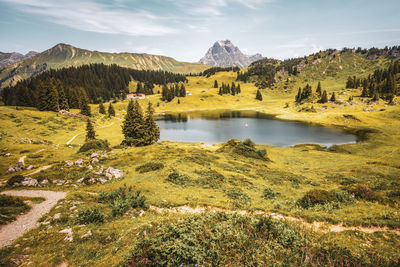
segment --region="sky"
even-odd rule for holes
[[[126,52],[155,54],[169,56],[181,61],[197,62],[217,40],[229,40],[243,52],[249,54],[261,53],[265,57],[281,59],[303,56],[329,48],[358,47],[368,48],[400,45],[400,0],[223,0],[43,0],[0,0],[0,51],[26,53],[31,50],[40,52],[50,48],[59,43],[66,43],[81,48],[106,52]]]

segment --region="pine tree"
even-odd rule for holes
[[[178,99],[177,104],[180,104],[180,99]]]
[[[236,88],[236,92],[237,94],[241,93],[241,91],[240,84],[238,84]]]
[[[81,114],[87,116],[91,116],[91,111],[90,106],[89,106],[86,98],[84,97],[82,97],[80,103]]]
[[[257,100],[262,101],[263,99],[262,95],[260,91],[261,90],[257,90],[256,97]]]
[[[316,88],[316,93],[317,93],[321,95],[321,84],[322,83],[318,82],[317,89]]]
[[[123,144],[131,146],[140,146],[144,144],[144,121],[141,109],[139,104],[136,100],[134,103],[131,99],[127,108],[127,112],[125,116],[125,120],[123,121],[122,130],[125,138],[122,143]]]
[[[232,82],[231,90],[231,94],[234,95],[236,94],[236,87],[234,82]]]
[[[298,103],[300,103],[302,99],[301,100],[302,93],[301,89],[299,86],[298,92],[296,96],[295,101]]]
[[[321,99],[320,98],[319,103],[323,103],[321,104],[326,103],[328,102],[328,100],[327,93],[325,89],[322,94]]]
[[[153,116],[154,112],[151,102],[149,102],[148,105],[146,115],[144,119],[144,136],[143,145],[150,145],[153,143],[158,141],[160,137],[160,133],[158,125],[156,124]]]
[[[115,111],[113,107],[112,103],[110,103],[108,109],[108,111],[109,117],[114,116],[115,118]]]
[[[106,112],[103,104],[102,101],[99,105],[99,113],[102,114],[106,114]]]
[[[331,101],[333,102],[336,101],[335,92],[333,92],[331,97],[330,100]]]
[[[95,134],[96,136],[94,129],[94,128],[90,120],[90,119],[87,120],[86,135],[86,141],[93,140],[95,140]]]
[[[223,93],[222,88],[221,86],[219,89],[219,95],[221,95],[222,97]]]
[[[186,89],[183,83],[181,84],[180,93],[180,97],[185,97],[186,95]]]
[[[218,83],[216,79],[214,82],[214,88],[218,88]]]

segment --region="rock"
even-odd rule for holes
[[[49,184],[49,180],[47,179],[45,179],[41,181],[40,184],[45,185]]]
[[[107,181],[108,180],[103,178],[99,178],[96,180],[102,184],[106,183]]]
[[[81,165],[85,162],[84,161],[83,159],[79,159],[75,161],[74,164],[77,165]]]
[[[103,154],[99,157],[104,158],[108,158],[108,156],[105,152],[105,154]]]
[[[90,179],[89,178],[87,182],[90,184],[95,184],[96,183],[96,179],[92,177]]]
[[[82,239],[92,236],[92,233],[90,229],[87,233],[81,236]]]
[[[139,217],[142,217],[145,213],[144,209],[143,211],[142,209],[139,214]]]
[[[21,185],[23,186],[34,187],[39,187],[39,184],[37,180],[29,177],[25,177],[23,181],[22,179]]]
[[[64,229],[58,232],[61,233],[66,233],[67,235],[64,239],[64,241],[67,241],[72,242],[73,240],[73,235],[72,228],[68,228]]]
[[[7,157],[11,156],[11,153],[7,153],[3,156]]]
[[[94,166],[90,165],[87,167],[91,170],[94,168],[92,167]]]
[[[61,213],[56,213],[53,218],[53,220],[59,220],[61,217]]]
[[[69,167],[74,165],[74,162],[69,160],[66,160],[65,163],[66,166],[70,166]]]
[[[111,174],[111,178],[108,179],[111,179],[113,177],[118,179],[119,178],[123,177],[123,172],[121,170],[113,168],[114,167],[110,167],[105,170],[105,175],[108,177],[110,177]]]
[[[90,157],[91,157],[91,159],[99,157],[99,154],[97,153],[92,153]]]
[[[53,184],[57,184],[55,185],[60,186],[64,184],[66,182],[63,180],[55,180],[54,179]]]
[[[94,174],[99,175],[101,175],[103,173],[104,167],[105,166],[101,166],[98,172],[94,172]]]
[[[75,205],[71,207],[70,208],[71,211],[77,208]]]
[[[6,172],[6,174],[8,174],[16,172],[16,170],[12,167],[10,167]]]
[[[99,160],[98,158],[94,158],[90,161],[94,164],[96,164],[100,161]]]
[[[81,178],[77,180],[78,183],[82,183],[83,182],[85,178]]]

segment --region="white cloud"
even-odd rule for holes
[[[276,0],[170,0],[171,3],[179,7],[183,10],[190,14],[197,15],[214,16],[218,16],[222,15],[222,9],[226,8],[230,5],[235,3],[243,6],[250,9],[255,9],[261,5],[274,2]]]
[[[113,10],[104,5],[86,0],[81,1],[77,0],[62,1],[48,0],[1,0],[12,4],[17,8],[25,12],[29,13],[42,15],[51,22],[67,26],[75,29],[92,32],[115,34],[122,34],[136,36],[155,36],[176,33],[176,29],[166,26],[162,19],[148,12],[142,11],[137,11]]]

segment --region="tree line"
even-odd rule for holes
[[[82,100],[91,103],[98,103],[117,98],[124,98],[128,90],[128,84],[132,79],[140,82],[146,84],[146,89],[152,87],[153,83],[161,85],[167,83],[185,82],[187,78],[183,75],[163,71],[135,70],[114,65],[94,64],[89,65],[85,65],[60,69],[52,69],[25,80],[18,82],[15,86],[4,88],[2,95],[5,105],[28,106],[36,107],[42,110],[54,110],[65,109],[67,103],[69,108],[80,108]]]
[[[354,75],[353,77],[349,76],[346,83],[346,88],[357,88],[362,87],[361,97],[371,97],[375,99],[382,97],[388,100],[393,99],[394,96],[400,94],[400,90],[397,86],[397,74],[400,73],[400,60],[390,63],[389,68],[375,70],[373,74],[364,79],[358,78]]]
[[[167,102],[171,102],[175,97],[185,97],[186,95],[186,89],[184,84],[182,83],[176,83],[174,84],[173,84],[168,87],[168,85],[164,84],[162,88],[162,100]]]
[[[219,91],[218,94],[222,96],[222,95],[226,94],[230,94],[234,96],[235,95],[241,93],[241,91],[240,84],[235,84],[233,81],[231,85],[229,84],[221,83],[223,84],[219,87]],[[214,88],[218,88],[218,83],[216,79],[214,82]]]

